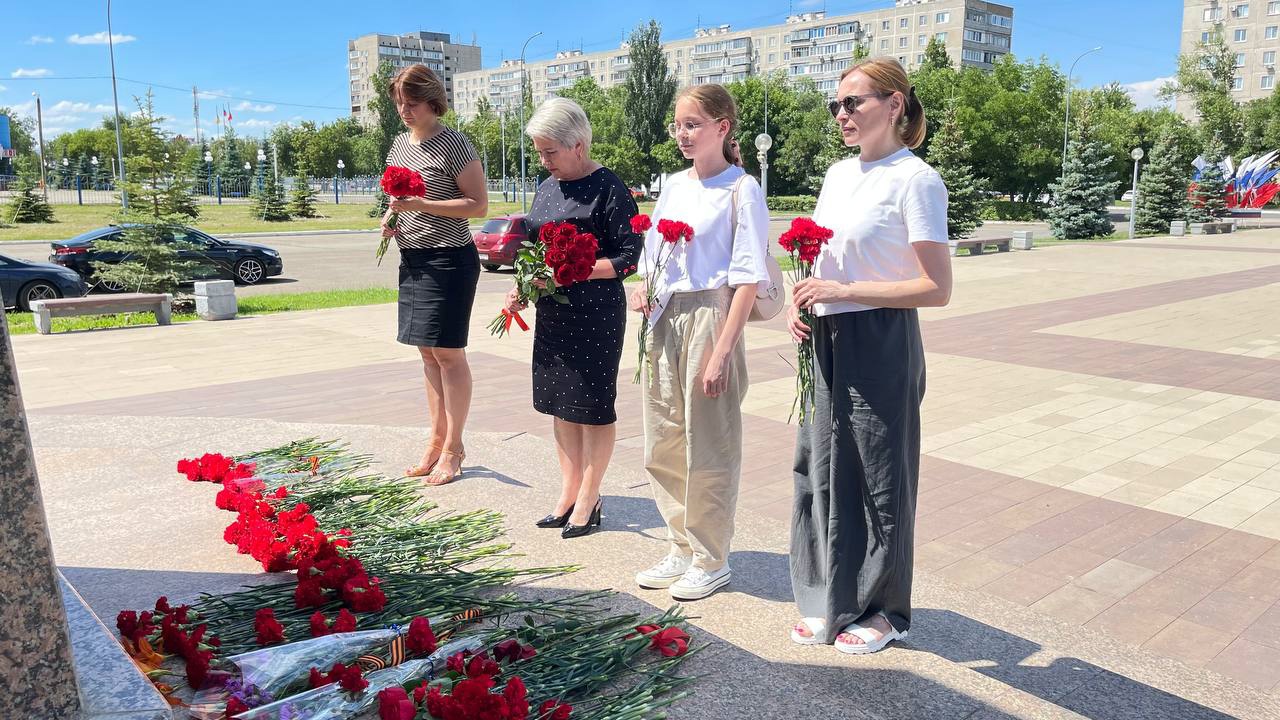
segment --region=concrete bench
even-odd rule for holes
[[[1187,233],[1187,223],[1184,221],[1172,221],[1170,224],[1170,236],[1185,236]]]
[[[51,330],[51,318],[56,317],[66,317],[120,313],[125,312],[154,312],[158,325],[169,325],[171,321],[171,310],[172,294],[123,293],[123,294],[91,296],[76,298],[41,300],[30,303],[37,331],[41,334],[49,334]]]
[[[989,238],[985,239],[954,239],[949,241],[950,254],[957,257],[959,249],[968,249],[971,256],[982,254],[986,246],[995,246],[998,252],[1008,252],[1011,248],[1011,238],[1000,238],[994,239]]]
[[[1189,227],[1189,231],[1191,235],[1198,235],[1230,233],[1235,229],[1235,224],[1231,222],[1207,222],[1205,223],[1191,223]]]
[[[1031,250],[1034,246],[1034,235],[1033,231],[1013,231],[1012,248],[1020,250]]]

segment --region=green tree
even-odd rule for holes
[[[1151,153],[1149,162],[1139,181],[1135,226],[1138,231],[1161,234],[1169,232],[1171,221],[1184,220],[1188,217],[1187,189],[1190,177],[1190,166],[1173,131],[1167,131],[1156,143]]]
[[[971,164],[972,151],[957,120],[954,107],[947,107],[941,114],[939,131],[931,143],[927,158],[929,163],[941,176],[948,192],[948,237],[952,239],[964,238],[983,223],[981,217],[984,204],[985,181],[974,176]]]
[[[1235,51],[1225,43],[1219,25],[1208,41],[1199,43],[1194,52],[1180,56],[1175,81],[1163,87],[1161,94],[1167,98],[1183,95],[1190,96],[1197,114],[1202,141],[1207,144],[1216,138],[1219,142],[1227,140],[1234,141],[1244,135],[1244,115],[1232,96],[1232,89],[1236,72]]]
[[[637,26],[628,39],[630,67],[625,85],[625,112],[628,134],[644,158],[650,174],[656,173],[658,169],[652,155],[652,149],[666,139],[666,116],[675,96],[677,83],[670,73],[661,43],[661,27],[654,19]]]
[[[373,84],[374,96],[367,106],[377,117],[372,134],[376,141],[376,148],[379,165],[384,165],[395,137],[405,129],[389,90],[389,85],[394,73],[394,68],[389,61],[381,61],[378,66],[371,81]],[[381,173],[381,166],[377,172]]]
[[[579,104],[584,110],[591,122],[593,136],[591,154],[594,159],[611,170],[630,188],[648,184],[651,176],[651,160],[642,153],[637,142],[630,134],[630,126],[624,113],[628,91],[623,85],[604,90],[590,77],[583,77],[560,95]]]
[[[234,129],[228,124],[222,136],[215,144],[221,146],[219,151],[215,149],[214,154],[217,161],[215,173],[221,180],[223,193],[245,193],[248,188],[248,171],[244,169],[245,157],[242,150],[242,143],[238,142]]]
[[[44,199],[43,195],[36,190],[38,176],[25,169],[20,173],[15,192],[6,209],[4,220],[15,223],[48,223],[55,222],[53,209]]]
[[[181,259],[179,252],[192,248],[184,239],[184,224],[193,218],[190,212],[196,208],[191,202],[190,179],[181,164],[167,152],[166,136],[154,111],[152,95],[149,90],[146,96],[137,100],[139,111],[135,117],[134,152],[127,160],[128,171],[124,190],[129,198],[129,207],[119,218],[126,227],[119,240],[100,240],[95,243],[96,250],[123,255],[125,259],[117,263],[94,263],[93,268],[97,278],[109,285],[139,292],[173,292],[180,282],[195,276],[200,267],[199,263]]]
[[[262,173],[261,188],[254,197],[253,211],[256,216],[265,221],[275,222],[290,220],[290,214],[285,198],[283,188],[272,172]]]
[[[1216,138],[1212,138],[1209,143],[1204,154],[1205,167],[1201,170],[1192,199],[1191,220],[1195,222],[1213,222],[1227,215],[1226,196],[1226,182],[1221,165],[1225,155],[1221,142]]]
[[[198,159],[195,166],[195,175],[197,183],[197,191],[206,194],[211,194],[213,191],[213,169],[212,162],[205,162],[206,153],[210,153],[209,145],[207,141],[202,141],[198,149]]]
[[[952,62],[944,43],[936,37],[929,40],[924,53],[925,57],[924,62],[920,65],[919,72],[929,72],[937,70],[948,70],[952,69]]]
[[[1061,239],[1084,239],[1109,235],[1115,229],[1108,217],[1108,207],[1114,196],[1116,183],[1107,169],[1110,159],[1105,145],[1095,137],[1091,107],[1086,104],[1079,114],[1070,144],[1063,178],[1051,186],[1054,202],[1048,213],[1050,228],[1054,236]]]
[[[295,217],[302,218],[315,218],[320,216],[315,207],[317,193],[311,186],[308,180],[305,166],[299,165],[293,179],[293,185],[288,212]]]

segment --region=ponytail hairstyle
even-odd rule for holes
[[[895,120],[895,129],[901,142],[909,148],[914,149],[923,143],[927,129],[924,109],[902,66],[896,60],[886,57],[877,57],[851,66],[842,73],[841,80],[856,71],[861,72],[868,77],[875,90],[886,96],[898,93],[903,97],[903,111]]]
[[[723,86],[716,84],[705,84],[685,87],[677,96],[676,100],[689,99],[696,103],[704,114],[717,121],[725,120],[729,121],[729,130],[724,139],[722,151],[727,162],[731,165],[736,165],[740,161],[732,146],[738,122],[737,106],[732,96]]]

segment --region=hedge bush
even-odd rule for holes
[[[806,196],[773,196],[766,198],[769,211],[780,212],[810,214],[815,210],[817,197],[804,195]]]

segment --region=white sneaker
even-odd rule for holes
[[[727,585],[731,577],[731,570],[727,565],[715,571],[708,572],[698,567],[690,567],[679,580],[669,586],[669,590],[672,597],[677,600],[694,600],[707,597],[723,586]]]
[[[689,568],[691,563],[691,557],[671,553],[652,567],[636,574],[636,582],[643,588],[652,589],[667,588],[682,577]]]

